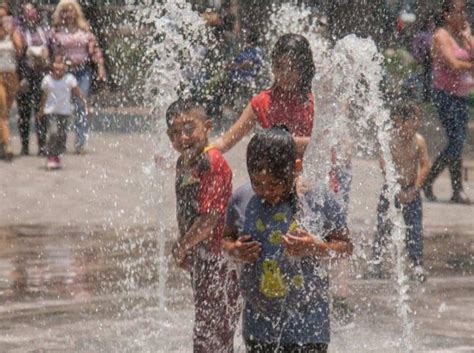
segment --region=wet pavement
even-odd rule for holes
[[[166,239],[164,253],[169,254],[170,240],[175,237],[171,182],[162,196],[165,203],[159,210],[151,200],[158,196],[150,190],[151,147],[147,147],[148,138],[137,135],[103,135],[91,141],[91,153],[85,157],[65,156],[65,170],[49,174],[42,169],[43,162],[34,157],[18,159],[11,165],[0,169],[0,193],[5,201],[0,206],[0,352],[192,352],[192,298],[187,275],[170,264],[166,269],[167,279],[165,290],[161,291],[159,284],[160,265],[159,258],[160,239]],[[425,259],[430,276],[425,284],[411,282],[410,293],[413,345],[415,352],[474,352],[474,216],[474,206],[459,206],[441,202],[434,204],[424,203]],[[375,218],[375,210],[381,178],[375,161],[360,160],[355,163],[350,222],[354,241],[358,247],[352,268],[349,301],[355,309],[354,326],[333,330],[330,352],[403,352],[400,340],[402,328],[397,312],[395,279],[375,280],[366,278],[367,262]],[[245,180],[242,146],[227,156],[234,169],[236,186]],[[444,175],[436,185],[436,191],[442,200],[449,199],[449,182]],[[165,233],[158,231],[158,219],[171,224]],[[239,334],[236,340],[236,352],[243,352],[242,340]],[[465,187],[472,197],[474,181],[469,181]]]
[[[56,229],[26,226],[0,229],[0,352],[191,352],[192,312],[191,295],[187,276],[174,267],[170,268],[165,295],[167,299],[165,311],[159,309],[157,245],[153,229],[134,229],[125,234],[101,231],[86,233],[69,229]],[[474,352],[474,240],[471,234],[440,234],[429,238],[426,243],[427,265],[430,270],[429,280],[422,284],[411,282],[410,305],[415,326],[413,331],[415,352]],[[397,316],[394,280],[376,280],[360,278],[355,274],[350,284],[351,291],[350,300],[356,311],[355,326],[334,332],[331,352],[380,352],[383,346],[384,352],[399,352],[400,322]],[[464,249],[453,247],[451,237],[455,237],[460,244],[468,244]],[[239,337],[235,342],[239,352],[244,352]],[[453,252],[458,252],[460,263],[453,262]],[[430,256],[436,252],[437,258]]]

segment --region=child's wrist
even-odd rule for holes
[[[178,240],[176,244],[179,249],[183,252],[187,252],[189,249],[187,242],[183,241],[183,239],[179,239],[181,240]]]
[[[236,241],[231,241],[233,242],[229,242],[226,250],[229,255],[233,258],[238,258],[236,248]]]

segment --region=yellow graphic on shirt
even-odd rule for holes
[[[277,212],[279,213],[274,214],[272,218],[273,218],[274,221],[278,221],[281,222],[286,220],[286,214],[282,212]]]
[[[295,275],[292,280],[293,283],[296,288],[301,288],[303,284],[304,280],[302,275]]]
[[[295,232],[298,227],[298,223],[294,220],[293,220],[290,225],[289,228],[289,233],[291,233]]]
[[[260,290],[262,294],[269,298],[277,298],[282,297],[286,295],[288,290],[287,286],[281,274],[280,269],[276,260],[272,259],[265,259],[262,265],[263,271],[260,286]]]
[[[269,235],[268,239],[271,245],[279,245],[282,243],[283,233],[279,230],[275,230]]]
[[[183,175],[180,186],[182,188],[200,182],[200,179],[195,177],[190,173],[186,173],[188,174]]]
[[[203,149],[203,153],[206,153],[210,150],[214,148],[214,147],[213,145],[209,145],[207,146]]]
[[[266,226],[260,218],[259,217],[256,221],[256,229],[261,232],[264,232],[266,228]]]

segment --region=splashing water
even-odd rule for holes
[[[151,138],[156,150],[155,161],[158,171],[156,179],[155,192],[157,198],[156,207],[159,212],[165,208],[163,197],[169,180],[173,180],[173,171],[175,155],[170,147],[166,132],[165,114],[167,107],[180,95],[188,95],[191,89],[190,85],[194,77],[198,76],[200,71],[204,52],[209,47],[207,39],[210,35],[202,18],[191,9],[191,4],[183,0],[165,1],[160,4],[155,4],[153,0],[144,0],[137,8],[135,14],[137,22],[143,26],[147,33],[146,52],[141,64],[147,71],[147,78],[144,88],[146,101],[154,110],[153,114],[155,128]],[[172,233],[174,225],[166,224],[162,217],[158,218],[158,226],[159,252],[158,256],[159,284],[158,288],[160,309],[165,310],[166,304],[167,258],[165,254],[165,246],[168,234]]]
[[[312,12],[307,8],[286,3],[272,9],[266,40],[271,47],[280,35],[290,32],[303,34],[309,41],[313,52],[316,69],[314,84],[316,115],[312,139],[305,156],[304,178],[315,184],[319,182],[327,183],[331,162],[328,157],[334,148],[340,160],[349,161],[353,150],[359,155],[375,154],[377,142],[385,161],[386,169],[386,180],[389,187],[389,198],[393,199],[398,191],[397,177],[391,156],[389,143],[391,126],[388,112],[384,108],[379,86],[383,77],[382,57],[372,40],[350,35],[340,40],[331,48],[329,41],[322,37],[316,24],[311,21]],[[201,17],[191,9],[191,5],[183,0],[170,1],[154,6],[150,0],[137,7],[136,17],[149,33],[146,54],[143,64],[149,70],[145,87],[150,105],[155,108],[156,126],[152,141],[158,154],[156,158],[159,169],[156,185],[157,205],[158,211],[164,207],[162,195],[165,189],[165,181],[172,179],[171,173],[174,157],[164,132],[166,128],[163,115],[168,105],[177,98],[179,92],[186,94],[190,92],[190,81],[200,73],[204,51],[210,47],[209,34]],[[404,223],[400,212],[392,205],[389,215],[394,224],[393,237],[398,297],[397,309],[403,325],[403,333],[400,344],[403,351],[412,351],[412,325],[409,315],[407,278],[404,273],[405,266],[404,247]],[[162,310],[166,308],[165,291],[167,264],[165,252],[165,236],[173,227],[159,218],[159,306]],[[267,61],[264,71],[269,75],[271,67]]]
[[[316,69],[313,91],[315,95],[315,120],[311,141],[305,154],[303,176],[307,182],[314,186],[321,182],[327,185],[332,162],[330,158],[332,150],[336,150],[337,164],[349,164],[354,149],[358,155],[375,155],[378,146],[385,162],[386,180],[388,187],[388,199],[394,199],[399,190],[397,175],[392,158],[389,144],[392,126],[388,112],[385,108],[380,88],[383,77],[383,58],[372,39],[368,38],[360,38],[353,34],[347,36],[337,41],[332,49],[329,44],[318,32],[317,26],[310,21],[312,14],[309,9],[291,4],[284,4],[274,9],[267,39],[274,42],[279,35],[290,32],[304,35],[309,41],[313,52]],[[413,351],[412,336],[413,323],[410,318],[408,278],[405,274],[406,263],[405,248],[405,227],[402,214],[391,202],[388,218],[393,222],[392,234],[395,263],[394,271],[397,278],[397,309],[402,322],[402,335],[399,345],[404,352]]]

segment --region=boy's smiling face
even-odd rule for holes
[[[191,161],[203,152],[208,143],[208,134],[212,127],[212,122],[198,109],[192,109],[173,118],[170,126],[167,131],[169,137],[175,150],[181,154],[185,161]]]

